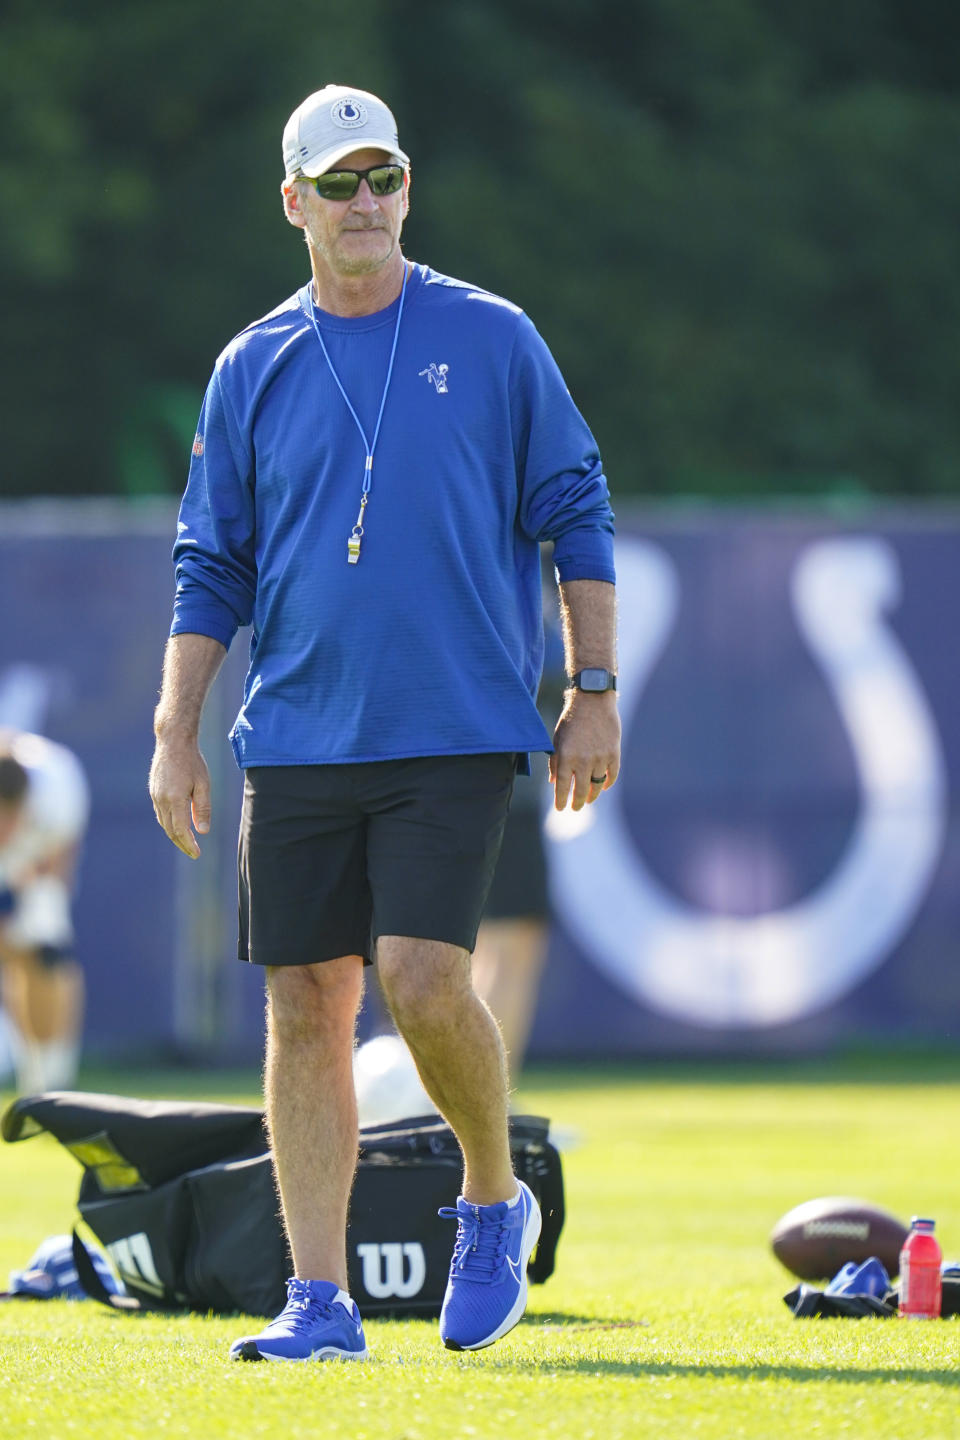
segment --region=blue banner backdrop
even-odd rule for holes
[[[620,517],[618,548],[624,765],[619,785],[578,816],[544,814],[555,916],[531,1053],[547,1056],[805,1052],[849,1042],[947,1041],[960,1020],[958,836],[950,781],[960,762],[960,684],[949,622],[960,601],[960,512],[892,508],[837,522],[821,514],[738,510],[638,510]],[[35,502],[0,506],[0,722],[38,729],[76,749],[92,780],[93,812],[77,905],[79,948],[88,979],[87,1051],[107,1058],[176,1054],[255,1062],[262,1040],[262,980],[236,961],[235,845],[241,783],[225,738],[238,704],[247,646],[239,636],[208,705],[203,741],[214,784],[214,828],[198,864],[177,853],[156,826],[146,792],[152,717],[172,596],[173,505]]]

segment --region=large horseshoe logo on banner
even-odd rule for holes
[[[875,537],[814,542],[801,554],[792,579],[792,603],[800,631],[819,667],[849,735],[857,767],[861,800],[853,834],[834,872],[816,890],[792,906],[747,918],[712,914],[681,903],[652,876],[633,842],[622,811],[621,786],[582,813],[553,814],[548,822],[553,897],[556,910],[589,958],[625,990],[656,1010],[706,1027],[765,1026],[794,1021],[836,1001],[882,961],[906,931],[922,902],[942,849],[946,811],[945,767],[934,722],[915,672],[885,618],[900,598],[899,564],[891,546]],[[641,541],[625,540],[618,545],[617,563],[621,613],[632,618],[621,639],[622,713],[629,726],[646,681],[670,633],[677,603],[677,578],[664,551]]]

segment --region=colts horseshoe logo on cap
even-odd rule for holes
[[[331,116],[334,123],[343,128],[354,128],[365,123],[367,116],[366,106],[360,100],[353,98],[344,98],[335,103],[331,110]]]

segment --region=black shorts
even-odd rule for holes
[[[500,847],[514,780],[517,756],[512,753],[417,758],[354,764],[253,767],[246,769],[239,846],[239,959],[266,966],[302,965],[357,954],[370,961],[375,940],[384,933],[442,941],[472,951]]]
[[[547,918],[549,907],[547,867],[542,829],[543,819],[539,809],[514,807],[511,811],[506,825],[499,859],[483,917],[488,920],[541,919]],[[530,783],[522,779],[519,784]]]

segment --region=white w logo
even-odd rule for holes
[[[148,1237],[142,1232],[131,1236],[108,1243],[107,1248],[122,1279],[136,1289],[141,1289],[160,1296],[164,1294],[165,1288],[158,1274]]]
[[[375,1299],[384,1299],[394,1296],[403,1299],[411,1298],[422,1289],[426,1276],[426,1261],[422,1246],[419,1242],[362,1243],[357,1246],[357,1253],[362,1263],[363,1285],[368,1295]],[[409,1263],[409,1275],[404,1279],[404,1260]]]

